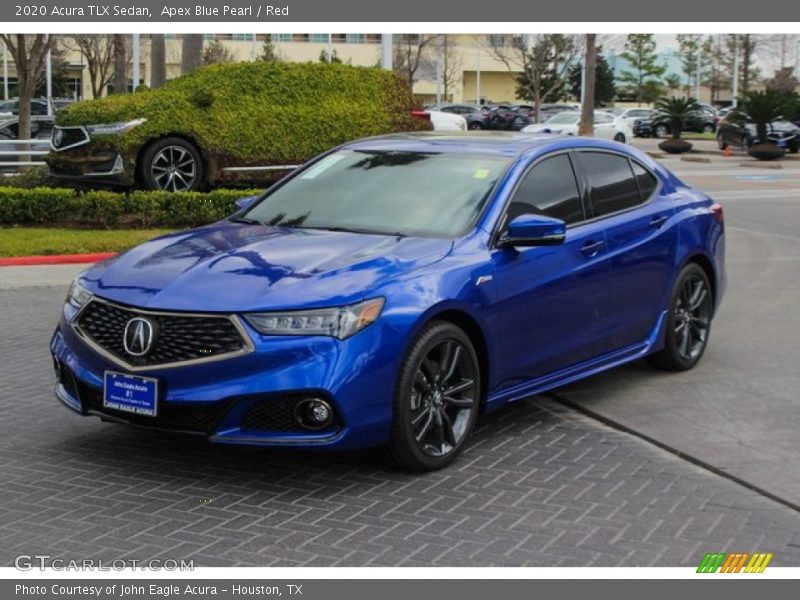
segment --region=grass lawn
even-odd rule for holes
[[[716,140],[716,132],[710,132],[708,133],[684,133],[681,137],[689,141],[694,140]]]
[[[0,257],[6,257],[40,255],[73,254],[123,251],[149,239],[170,231],[163,229],[131,230],[93,230],[49,228],[13,227],[11,228],[0,228]]]

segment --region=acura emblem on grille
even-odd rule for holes
[[[154,339],[154,328],[153,324],[150,320],[140,317],[136,317],[129,320],[125,328],[123,336],[123,343],[125,351],[133,356],[143,356],[151,349]]]

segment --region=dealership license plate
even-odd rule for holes
[[[104,387],[103,406],[110,409],[132,413],[145,416],[155,417],[157,413],[158,387],[158,379],[131,375],[110,371],[106,371],[104,375]]]
[[[781,147],[785,147],[787,146],[787,142],[786,141],[781,139],[776,141],[777,146]]]

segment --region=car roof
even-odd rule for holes
[[[543,134],[499,131],[489,132],[440,132],[430,131],[401,134],[392,134],[353,141],[341,147],[354,150],[413,151],[428,151],[474,153],[511,157],[517,156],[532,150],[567,141],[575,147],[593,147],[608,148],[609,144],[597,139],[555,135],[548,133]]]

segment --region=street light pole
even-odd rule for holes
[[[132,92],[135,92],[139,85],[140,75],[140,34],[133,34],[132,63],[132,76],[133,80],[132,85]]]
[[[738,107],[738,86],[739,68],[738,45],[738,38],[734,37],[733,56],[733,64],[732,87],[732,97],[733,95],[732,104],[733,108]]]
[[[382,42],[382,66],[384,69],[391,70],[393,69],[393,34],[389,33],[384,33],[381,38]]]
[[[327,55],[328,63],[332,63],[333,56],[332,35],[331,33],[328,33],[327,40]]]
[[[3,68],[4,90],[4,100],[8,100],[9,93],[8,70],[8,48],[3,40]]]
[[[52,95],[52,63],[51,50],[49,46],[46,55],[46,92],[47,112],[48,116],[53,116]],[[49,43],[49,34],[47,37]]]
[[[481,106],[481,66],[480,59],[481,51],[480,38],[480,34],[476,34],[476,105]]]

